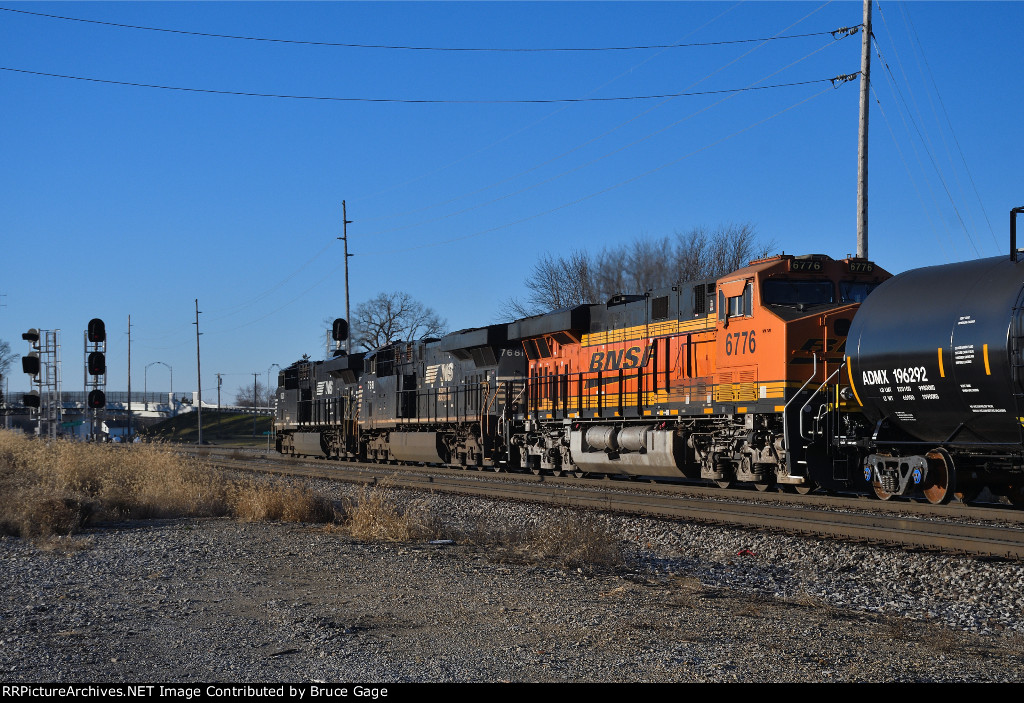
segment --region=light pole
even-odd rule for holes
[[[257,418],[257,392],[258,376],[258,372],[254,372],[254,393],[253,397],[254,401],[253,406],[253,437],[256,438]]]
[[[273,396],[271,396],[271,370],[276,366],[280,371],[280,364],[275,363],[268,367],[267,374],[267,384],[266,388],[267,396],[269,402]],[[274,405],[270,402],[271,407]]]
[[[274,420],[275,416],[273,410],[276,405],[276,391],[274,397],[274,403],[271,403],[272,412],[271,419],[271,428],[267,435],[267,445],[268,453],[270,450],[270,436],[272,433],[274,425]],[[267,385],[268,401],[270,398],[270,373],[272,368],[277,367],[280,371],[280,364],[275,363],[268,367],[267,374],[268,381]]]

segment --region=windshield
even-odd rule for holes
[[[870,292],[880,284],[873,282],[847,281],[841,281],[839,285],[841,302],[846,303],[860,303],[864,301]]]
[[[796,280],[771,279],[764,281],[762,288],[762,299],[764,304],[781,304],[786,305],[809,304],[823,304],[835,302],[834,286],[830,280]]]

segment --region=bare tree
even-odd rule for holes
[[[404,292],[381,292],[371,300],[361,303],[354,308],[350,325],[350,331],[353,347],[360,346],[366,350],[372,350],[398,340],[412,341],[426,337],[439,337],[447,333],[447,322],[433,310]]]
[[[729,224],[715,228],[697,227],[686,233],[676,233],[675,237],[639,238],[630,244],[604,249],[595,254],[577,251],[566,257],[555,257],[550,254],[543,255],[534,266],[524,284],[529,292],[525,300],[509,299],[503,304],[500,314],[506,318],[519,318],[581,304],[604,302],[618,293],[639,293],[688,281],[717,277],[742,267],[751,259],[762,258],[775,246],[774,242],[761,243],[757,238],[753,226],[749,224]]]
[[[11,351],[10,344],[4,340],[0,340],[0,376],[6,374],[12,363],[19,358],[19,355]]]
[[[274,403],[274,390],[267,388],[264,383],[257,380],[255,382],[255,397],[254,394],[254,385],[241,386],[237,389],[235,397],[234,404],[239,407],[253,407],[255,398],[256,407],[272,407]]]

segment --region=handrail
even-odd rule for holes
[[[846,366],[845,360],[833,373],[829,375],[815,391],[811,395],[801,408],[799,418],[799,425],[800,435],[802,439],[809,440],[813,438],[805,436],[803,423],[804,410],[816,396],[829,382],[836,375]]]

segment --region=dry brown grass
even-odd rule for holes
[[[386,483],[366,488],[339,507],[304,485],[285,480],[229,479],[203,461],[175,453],[169,446],[153,443],[122,446],[36,439],[19,433],[0,430],[0,533],[31,538],[41,542],[80,531],[91,522],[160,518],[228,516],[245,521],[277,521],[333,524],[356,540],[402,542],[447,537],[486,548],[490,557],[508,561],[551,564],[565,568],[585,569],[616,567],[624,561],[621,541],[596,517],[568,514],[530,525],[499,524],[482,514],[476,527],[457,531],[444,526],[430,499],[407,499]],[[76,548],[57,540],[53,548]]]
[[[202,462],[179,455],[160,443],[115,447],[108,445],[34,439],[16,432],[0,431],[0,525],[0,532],[23,537],[43,537],[76,533],[91,521],[185,517],[233,516],[241,519],[325,522],[335,519],[333,505],[304,488],[278,484],[246,484],[230,481]]]
[[[564,568],[576,569],[613,568],[621,566],[625,560],[621,540],[598,518],[585,514],[571,513],[543,519],[534,525],[517,525],[495,524],[482,515],[474,526],[457,535],[464,541],[488,548],[492,557],[518,563],[548,563]]]
[[[364,487],[356,497],[346,501],[342,511],[344,527],[351,536],[359,540],[397,542],[441,537],[440,521],[428,500],[416,500],[402,503],[393,488],[384,483],[370,487]]]
[[[335,509],[331,501],[314,493],[307,486],[282,485],[268,491],[268,485],[252,482],[234,484],[229,491],[229,503],[232,507],[232,516],[247,521],[271,521],[325,523],[334,522],[337,517]]]

